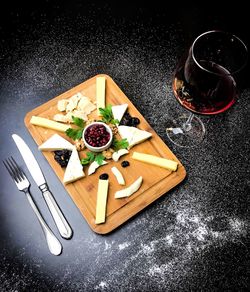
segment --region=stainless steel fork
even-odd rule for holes
[[[44,233],[49,249],[52,254],[57,255],[61,254],[62,249],[62,245],[53,233],[44,220],[31,195],[29,191],[30,183],[24,173],[21,169],[17,164],[13,157],[11,155],[11,158],[9,158],[4,161],[3,162],[10,175],[12,178],[20,191],[24,192],[30,204],[38,219]]]

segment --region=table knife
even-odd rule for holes
[[[62,212],[56,202],[52,194],[49,189],[44,176],[38,163],[28,146],[22,138],[16,134],[13,134],[12,137],[16,144],[17,148],[18,148],[31,175],[41,191],[49,209],[55,222],[60,234],[63,238],[69,239],[72,235],[72,230],[65,218]]]

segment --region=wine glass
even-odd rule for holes
[[[197,37],[192,44],[189,50],[179,62],[175,71],[172,85],[174,94],[178,102],[185,108],[191,112],[189,116],[185,115],[179,117],[173,120],[167,127],[166,132],[170,140],[175,144],[182,147],[193,147],[199,145],[203,139],[205,134],[205,128],[203,123],[199,117],[194,114],[207,115],[213,115],[221,113],[227,110],[234,104],[238,97],[239,92],[236,83],[236,78],[239,73],[247,63],[248,55],[247,47],[241,39],[235,35],[224,31],[215,30],[205,32]]]

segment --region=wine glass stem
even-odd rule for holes
[[[187,120],[183,125],[183,127],[182,125],[184,131],[186,132],[190,131],[192,127],[191,122],[192,124],[192,120],[194,116],[194,115],[195,114],[191,113],[188,118]]]

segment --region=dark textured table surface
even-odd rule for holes
[[[204,291],[244,291],[249,289],[249,188],[250,184],[249,167],[249,118],[250,110],[249,103],[250,93],[249,70],[245,70],[245,78],[242,83],[242,93],[237,103],[224,114],[202,119],[207,129],[206,138],[198,148],[187,150],[176,147],[168,141],[164,130],[166,121],[185,111],[177,104],[171,89],[172,74],[178,59],[193,39],[201,32],[212,29],[225,29],[237,34],[248,44],[249,38],[247,31],[247,10],[238,2],[226,11],[208,3],[178,5],[174,8],[159,6],[155,1],[149,5],[129,4],[125,2],[110,4],[106,2],[80,1],[56,2],[44,1],[26,7],[22,4],[6,3],[7,7],[1,9],[1,20],[0,123],[1,127],[0,154],[1,160],[12,154],[30,177],[28,171],[11,137],[12,132],[21,135],[32,149],[49,181],[50,188],[75,232],[71,240],[60,239],[63,245],[63,253],[57,257],[50,254],[38,223],[24,195],[19,193],[3,166],[0,164],[0,223],[0,291]],[[162,197],[110,234],[103,236],[93,233],[36,145],[23,123],[24,115],[32,109],[99,73],[105,73],[111,76],[184,165],[187,171],[187,177],[184,182]],[[33,183],[30,189],[47,222],[59,238],[57,229],[42,197]]]

